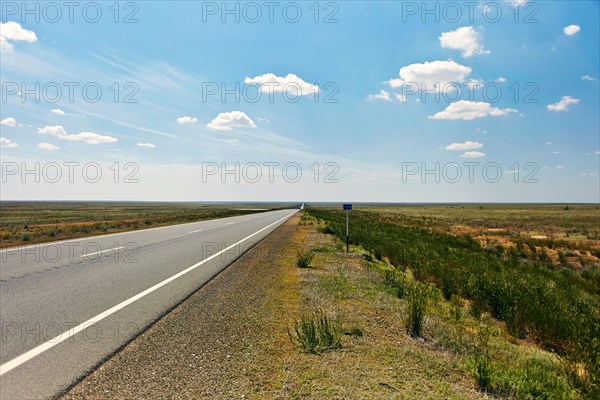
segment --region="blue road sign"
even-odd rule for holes
[[[343,209],[346,210],[352,210],[352,204],[343,204]]]

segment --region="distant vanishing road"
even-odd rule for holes
[[[56,242],[4,250],[0,252],[0,399],[20,399],[51,398],[62,392],[184,299],[207,282],[243,253],[291,217],[297,210],[279,210],[257,214]]]

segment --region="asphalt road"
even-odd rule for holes
[[[0,252],[0,399],[22,399],[51,398],[62,392],[213,277],[247,250],[283,223],[298,210],[281,210],[256,214],[185,224],[8,249]]]

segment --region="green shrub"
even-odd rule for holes
[[[431,290],[428,285],[420,282],[414,282],[406,287],[405,297],[407,304],[405,318],[405,325],[407,332],[414,337],[419,337],[421,336],[423,324],[427,310],[428,303],[431,296]]]
[[[464,302],[460,297],[456,295],[452,295],[451,300],[450,298],[451,306],[450,304],[451,310],[451,315],[453,319],[455,322],[459,322],[461,320],[462,314],[462,309],[464,306]]]
[[[406,282],[404,276],[400,274],[395,270],[388,270],[390,269],[384,271],[383,278],[383,282],[386,286],[392,290],[397,297],[401,299],[405,297],[405,292]]]
[[[396,271],[387,269],[389,270],[384,270],[384,284],[391,287],[396,287],[397,283],[397,278]]]
[[[353,326],[349,328],[344,332],[345,335],[352,336],[362,337],[363,336],[363,332],[359,327]]]
[[[303,249],[298,251],[297,256],[296,263],[297,267],[302,268],[309,268],[314,258],[314,253],[315,252],[308,250]]]
[[[472,374],[480,388],[486,391],[490,389],[492,380],[492,363],[490,342],[491,332],[491,328],[486,325],[480,325],[474,344],[473,353],[474,351]]]
[[[321,233],[328,234],[336,235],[336,232],[331,225],[328,224],[318,229]]]
[[[570,265],[564,253],[560,250],[558,251],[559,261],[560,265],[564,268],[570,268]]]
[[[303,315],[299,321],[295,321],[293,327],[293,333],[288,330],[288,334],[293,343],[297,344],[305,353],[315,353],[323,351],[341,348],[341,330],[339,321],[333,319],[323,312],[316,312]]]

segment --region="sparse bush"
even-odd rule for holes
[[[389,270],[389,269],[384,271],[384,284],[391,287],[395,287],[397,283],[397,276],[395,271],[393,270]]]
[[[407,304],[405,319],[405,325],[407,332],[413,337],[420,337],[428,304],[431,294],[431,290],[428,285],[420,282],[414,282],[406,287],[405,297]]]
[[[547,251],[546,252],[546,247],[542,247],[542,249],[539,256],[540,261],[549,265],[553,264],[552,263],[552,261]]]
[[[405,278],[395,270],[388,270],[390,269],[384,271],[383,281],[386,286],[390,288],[394,291],[398,298],[402,299],[405,295],[405,289],[406,285]]]
[[[473,350],[474,354],[473,359],[473,365],[472,374],[480,388],[487,391],[490,387],[492,379],[492,363],[490,347],[491,328],[486,325],[480,325],[475,341]]]
[[[331,225],[328,224],[318,229],[321,233],[335,235],[336,233],[336,232]]]
[[[303,315],[300,320],[294,322],[293,333],[288,330],[288,334],[293,343],[297,344],[305,353],[315,353],[323,351],[341,348],[341,332],[340,323],[321,311]]]
[[[314,258],[314,252],[310,250],[303,249],[298,251],[297,256],[296,263],[297,267],[302,268],[309,268]]]
[[[559,261],[560,265],[565,268],[570,268],[570,265],[564,253],[560,250],[558,251]]]
[[[452,295],[451,300],[450,298],[451,306],[451,315],[453,318],[454,322],[459,322],[462,316],[462,307],[464,306],[464,302],[460,297],[456,295]]]
[[[345,335],[352,336],[362,337],[363,336],[363,332],[359,327],[353,326],[352,326],[344,332]]]

